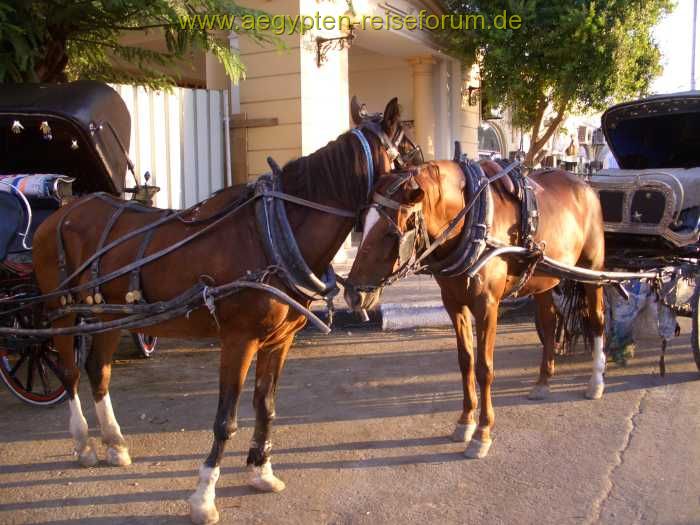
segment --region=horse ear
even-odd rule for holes
[[[361,106],[356,96],[353,96],[351,100],[350,107],[351,116],[353,121],[356,126],[360,125],[362,121],[361,110]]]
[[[385,109],[383,114],[382,127],[387,134],[392,134],[400,123],[400,107],[398,102],[398,98],[395,97],[390,100]]]

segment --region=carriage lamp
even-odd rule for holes
[[[481,89],[479,86],[464,85],[461,90],[462,104],[462,109],[464,109],[468,106],[477,106],[479,102],[479,96]]]
[[[47,121],[42,121],[39,128],[42,134],[44,139],[48,141],[52,140],[53,137],[51,128]]]
[[[79,149],[78,141],[76,139],[72,139],[71,141],[70,148],[71,150],[75,150],[74,151]]]
[[[24,127],[19,120],[14,120],[11,126],[11,131],[15,134],[20,134],[24,129]]]
[[[347,34],[343,36],[330,38],[318,36],[316,39],[316,61],[319,68],[327,61],[327,53],[331,50],[341,51],[346,48],[350,48],[356,36],[357,23],[354,23],[349,26]]]

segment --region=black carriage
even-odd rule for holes
[[[666,270],[674,275],[661,294],[661,300],[676,314],[693,318],[691,341],[696,364],[700,367],[699,295],[697,291],[681,300],[666,300],[666,295],[675,297],[678,283],[696,280],[700,258],[700,92],[687,92],[670,95],[660,95],[611,107],[602,115],[602,125],[607,143],[619,167],[600,171],[590,177],[590,184],[598,193],[603,209],[606,244],[606,267],[630,270]]]
[[[130,118],[128,110],[117,92],[105,84],[88,80],[60,85],[0,85],[0,298],[23,294],[28,297],[38,293],[33,272],[31,248],[33,234],[44,219],[65,203],[78,196],[96,192],[104,192],[116,195],[128,194],[147,205],[156,188],[149,186],[125,187],[127,168],[133,170],[127,155],[130,138]],[[36,405],[52,405],[64,399],[66,391],[58,377],[57,355],[49,338],[0,336],[0,378],[13,393],[25,402]],[[41,323],[41,305],[35,309],[19,308],[10,303],[0,307],[0,327],[32,328]],[[156,339],[135,334],[134,341],[143,355],[148,356],[155,350]],[[85,344],[81,337],[76,337],[76,344]]]

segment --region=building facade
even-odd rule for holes
[[[454,140],[460,140],[464,152],[476,156],[479,121],[479,99],[473,106],[464,94],[478,87],[478,79],[474,71],[463,72],[459,62],[443,53],[433,41],[428,30],[400,31],[384,29],[367,29],[358,29],[350,46],[320,50],[318,38],[336,38],[348,35],[343,29],[327,30],[315,28],[301,35],[283,36],[288,49],[278,50],[262,47],[245,38],[235,40],[247,70],[246,79],[231,87],[234,119],[234,180],[241,182],[254,178],[269,170],[265,158],[271,154],[280,164],[320,148],[350,127],[349,103],[353,94],[372,112],[382,111],[391,98],[398,97],[402,110],[402,118],[413,126],[413,132],[427,159],[451,158]],[[250,0],[246,5],[275,14],[337,17],[348,12],[348,4],[343,0],[319,2],[312,0]],[[421,10],[441,14],[439,5],[431,2],[399,0],[390,4],[372,0],[354,4],[354,20],[373,15],[384,16],[388,12],[399,16],[418,15]],[[324,54],[322,63],[318,61],[320,52]]]

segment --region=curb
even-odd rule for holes
[[[381,304],[379,308],[368,311],[369,321],[362,321],[357,313],[347,308],[335,309],[332,327],[333,331],[346,329],[382,331],[389,330],[398,330],[423,327],[438,327],[451,325],[449,317],[443,306],[437,303],[403,305],[398,303]],[[325,322],[327,318],[327,311],[318,309],[312,312]]]
[[[342,330],[347,329],[381,331],[399,330],[421,328],[428,328],[451,327],[451,321],[449,316],[441,303],[432,301],[408,304],[396,303],[382,303],[379,308],[368,312],[369,321],[362,321],[357,313],[345,308],[335,310],[332,330]],[[511,301],[502,305],[500,315],[504,317],[526,314],[534,314],[527,297],[516,301]],[[326,310],[312,310],[319,317],[326,322]],[[305,330],[313,330],[313,328],[305,328]]]

